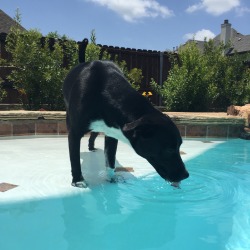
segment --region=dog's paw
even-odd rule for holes
[[[92,147],[94,148],[90,147],[89,150],[89,151],[94,152],[98,150],[99,149]]]
[[[119,175],[118,176],[115,172],[115,169],[108,168],[106,169],[107,171],[107,181],[111,183],[125,183],[125,180],[123,176]]]
[[[125,178],[123,176],[117,175],[115,177],[107,181],[110,183],[126,183]]]
[[[115,173],[115,169],[112,169],[108,167],[106,169],[107,177],[107,181],[109,181],[111,183],[116,183],[117,181],[116,182],[117,177]]]
[[[88,186],[87,182],[85,180],[81,180],[83,181],[73,182],[71,184],[72,186],[80,188],[87,188]]]
[[[113,177],[107,180],[108,182],[113,183],[117,183],[118,180],[116,176]]]

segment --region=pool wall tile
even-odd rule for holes
[[[42,134],[58,134],[58,126],[57,122],[47,122],[41,121],[36,123],[36,133],[37,135]]]
[[[207,131],[207,137],[223,137],[227,138],[228,136],[228,127],[230,126],[226,125],[210,125],[212,126],[208,126]]]
[[[205,125],[189,125],[188,127],[187,125],[186,132],[186,136],[193,137],[206,137],[207,133],[207,126]]]
[[[44,135],[67,135],[66,117],[65,112],[53,111],[55,112],[21,111],[0,112],[0,136]],[[221,117],[217,115],[217,116],[206,117],[205,115],[198,115],[194,113],[191,113],[184,116],[183,114],[177,115],[173,115],[171,119],[175,122],[180,132],[181,136],[185,138],[190,137],[199,137],[204,138],[210,137],[238,138],[244,130],[245,121],[241,118],[230,117],[221,115]]]
[[[6,122],[0,122],[0,136],[12,136],[13,132],[13,128],[12,123]]]
[[[237,137],[239,136],[239,135],[242,131],[242,129],[237,126],[229,126],[228,136],[229,138],[234,137],[232,138]]]
[[[35,123],[33,122],[19,122],[17,123],[13,123],[13,134],[14,136],[23,135],[34,135],[35,133]]]
[[[60,135],[64,135],[68,133],[67,128],[65,120],[64,122],[58,122],[58,134]]]
[[[186,126],[184,125],[177,125],[177,129],[178,128],[180,133],[182,137],[186,137]]]

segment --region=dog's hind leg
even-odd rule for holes
[[[69,150],[70,156],[71,165],[72,177],[73,175],[72,186],[73,186],[81,188],[86,188],[87,186],[87,184],[82,175],[81,169],[80,158],[80,148],[81,136],[70,131],[68,135]]]
[[[105,149],[104,149],[106,165],[108,177],[108,179],[110,182],[114,182],[116,181],[115,174],[115,166],[116,152],[117,148],[118,140],[111,137],[105,136]]]

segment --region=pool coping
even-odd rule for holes
[[[200,113],[190,112],[162,112],[171,118],[177,126],[183,138],[190,137],[203,137],[238,138],[244,131],[245,123],[245,119],[241,117],[228,115],[223,112]],[[62,111],[35,111],[13,110],[11,111],[0,111],[0,136],[14,136],[37,135],[67,135],[66,118],[66,112]]]

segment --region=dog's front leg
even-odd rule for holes
[[[115,173],[115,166],[116,152],[117,148],[118,140],[111,137],[105,136],[105,151],[104,149],[106,165],[107,170],[108,180],[111,182],[116,182]]]
[[[71,165],[72,176],[73,178],[72,182],[72,186],[78,187],[81,188],[86,188],[87,186],[87,184],[82,175],[81,169],[80,158],[80,148],[81,136],[75,134],[71,132],[70,131],[68,137],[69,149]]]

